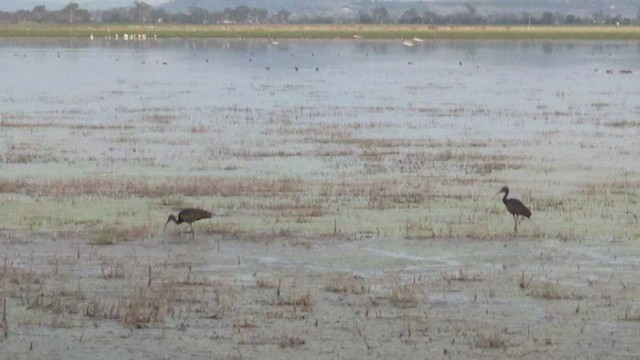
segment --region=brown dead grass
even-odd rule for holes
[[[391,304],[397,307],[404,308],[408,308],[417,306],[419,297],[424,291],[423,286],[417,283],[407,283],[403,284],[394,284],[390,289],[388,294],[388,298]]]
[[[615,128],[635,128],[640,127],[640,121],[619,120],[617,121],[613,121],[609,123],[606,124],[607,126]]]
[[[115,197],[128,197],[133,195],[143,197],[161,197],[169,195],[198,196],[211,196],[272,195],[284,193],[290,194],[303,192],[303,180],[296,178],[264,179],[250,178],[229,178],[207,177],[169,178],[154,180],[133,178],[84,177],[78,178],[45,181],[47,180],[0,179],[0,193],[20,193],[32,196],[64,196],[95,195]]]
[[[500,336],[496,334],[492,335],[482,335],[475,341],[474,346],[475,348],[484,349],[493,349],[504,348],[508,346],[508,341]]]
[[[279,343],[280,348],[291,348],[300,346],[305,344],[307,342],[302,337],[298,336],[292,336],[286,335],[284,336],[283,336]]]
[[[124,299],[122,303],[124,310],[123,322],[126,326],[134,328],[141,328],[153,323],[159,323],[164,321],[164,318],[167,314],[167,310],[168,303],[162,292],[155,293],[145,288],[140,288],[135,290],[133,294]]]
[[[442,279],[449,283],[453,281],[460,281],[464,282],[469,281],[482,281],[481,275],[477,273],[471,273],[462,269],[459,269],[458,273],[452,272],[441,273]]]
[[[535,298],[539,298],[549,300],[557,300],[578,299],[583,298],[572,290],[568,290],[560,287],[560,286],[557,282],[547,281],[534,281],[527,284],[526,288],[528,289],[527,295]],[[523,288],[522,284],[520,287]]]
[[[307,292],[295,292],[291,294],[287,297],[278,299],[277,305],[282,306],[294,306],[300,308],[304,311],[311,311],[314,305],[314,300],[310,290],[305,291]]]
[[[94,232],[91,240],[91,244],[98,245],[112,245],[119,242],[141,240],[149,237],[153,232],[153,230],[146,226],[127,226],[116,224],[112,224],[110,225],[106,225]]]
[[[361,294],[369,292],[370,288],[364,278],[357,276],[340,275],[336,277],[331,279],[325,286],[325,290],[329,292],[337,293],[350,294]]]

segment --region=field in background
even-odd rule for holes
[[[97,37],[103,37],[127,34],[145,34],[148,40],[155,37],[168,38],[273,38],[316,39],[353,38],[376,39],[411,39],[415,37],[426,39],[567,39],[592,40],[640,40],[640,28],[636,26],[617,27],[613,26],[439,26],[417,25],[248,25],[169,25],[161,24],[147,25],[95,24],[85,25],[81,24],[67,25],[26,23],[18,24],[0,24],[0,37],[88,37],[92,34]]]

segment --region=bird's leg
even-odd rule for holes
[[[514,215],[514,232],[517,233],[518,216],[519,215]]]
[[[194,235],[194,231],[192,225],[193,224],[189,224],[191,229],[192,237],[193,240],[195,233]]]

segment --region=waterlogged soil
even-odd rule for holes
[[[2,237],[2,247],[8,259],[3,271],[7,301],[8,336],[2,340],[4,358],[38,358],[132,358],[328,358],[498,358],[634,358],[640,349],[635,339],[640,326],[639,285],[636,274],[640,252],[633,242],[534,241],[525,236],[496,241],[454,240],[409,240],[382,238],[370,235],[354,239],[276,239],[263,243],[206,236],[192,236],[170,231],[168,235],[109,246],[88,246],[86,240]],[[122,323],[136,305],[153,314],[147,307],[160,306],[162,321]],[[130,302],[137,296],[145,298],[140,304]]]
[[[584,41],[412,41],[409,47],[399,41],[188,40],[28,39],[0,39],[0,268],[0,283],[4,317],[0,345],[1,359],[170,358],[294,359],[483,358],[636,358],[640,348],[636,340],[640,328],[638,218],[640,101],[637,84],[639,53],[635,43]],[[214,218],[194,223],[195,236],[183,233],[187,225],[163,227],[168,215],[188,206],[212,210]],[[523,219],[514,235],[513,221],[496,193],[504,185],[533,210],[532,219]]]

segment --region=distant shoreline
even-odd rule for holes
[[[482,40],[539,39],[612,40],[640,40],[640,26],[539,26],[528,26],[524,25],[512,26],[439,26],[417,25],[315,25],[290,24],[284,25],[177,25],[158,24],[150,25],[128,24],[57,24],[19,23],[17,24],[0,24],[0,37],[59,37],[88,38],[93,34],[95,40],[118,36],[120,40],[126,34],[145,35],[147,40],[157,38],[255,38],[288,39],[415,39],[421,40],[440,39],[475,39]]]

